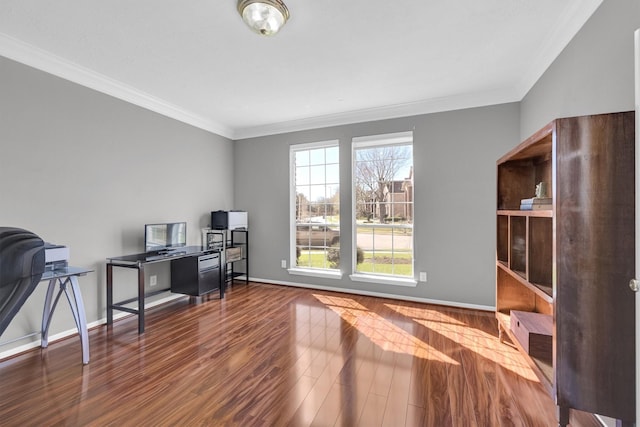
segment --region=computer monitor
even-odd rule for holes
[[[186,246],[186,222],[178,222],[176,223],[170,223],[148,224],[145,225],[145,251],[149,252],[167,250],[173,248],[182,247]]]

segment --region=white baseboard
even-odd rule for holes
[[[16,355],[41,346],[41,339],[40,341],[41,332],[40,331],[12,340],[4,345],[32,337],[37,337],[37,338],[23,345],[9,349],[3,352],[0,352],[0,361]],[[145,309],[151,308],[174,300],[189,297],[181,294],[171,294],[154,301],[145,304]],[[50,335],[48,340],[49,346],[57,341],[67,338],[74,335],[78,335],[78,330],[74,328],[52,335]],[[106,316],[93,322],[87,324],[88,329],[89,329],[106,324]],[[133,314],[123,312],[114,313],[114,321]]]
[[[452,307],[478,310],[485,311],[495,311],[495,307],[442,300],[404,296],[375,292],[336,287],[324,286],[273,280],[258,278],[250,278],[250,281],[286,286],[331,291],[352,294],[386,298],[391,299],[424,303]],[[13,342],[33,336],[39,338],[20,346],[15,347],[0,353],[0,361],[35,348],[40,347],[40,331],[14,340]],[[174,294],[170,294],[165,297],[149,303],[145,304],[145,308],[151,308],[181,298],[186,298],[186,295]],[[49,336],[49,345],[58,341],[78,334],[77,330],[74,328]],[[106,318],[101,318],[87,325],[89,329],[106,324]],[[114,315],[114,321],[132,315],[128,313],[121,312]]]
[[[250,281],[279,285],[312,289],[331,291],[359,295],[371,296],[399,300],[417,302],[444,306],[477,310],[486,311],[495,311],[495,306],[489,306],[449,301],[424,298],[405,296],[375,292],[349,289],[347,288],[324,286],[282,281],[257,278],[250,278]]]

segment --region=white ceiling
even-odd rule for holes
[[[247,29],[236,10],[236,0],[1,0],[0,5],[0,54],[15,60],[233,139],[341,124],[501,103],[520,100],[604,0],[286,0],[292,17],[278,35],[263,38]]]

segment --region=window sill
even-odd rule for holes
[[[296,275],[325,278],[332,279],[341,279],[343,274],[339,271],[309,269],[295,268],[288,269],[289,274]]]
[[[381,276],[375,275],[370,275],[357,273],[349,276],[352,281],[362,282],[383,284],[396,286],[415,287],[417,286],[417,281],[413,280],[415,279]]]

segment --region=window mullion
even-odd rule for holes
[[[352,143],[352,180],[353,208],[352,215],[354,250],[354,261],[357,256],[357,247],[364,242],[369,242],[371,257],[362,265],[354,264],[353,269],[356,274],[370,274],[391,276],[401,278],[413,277],[413,173],[413,132],[402,132],[401,133],[353,138]]]
[[[291,146],[293,192],[291,198],[293,206],[291,220],[291,226],[292,234],[290,238],[292,249],[292,258],[290,264],[293,269],[301,268],[315,270],[339,270],[339,256],[331,245],[339,243],[339,175],[335,174],[338,169],[334,166],[339,164],[338,141],[326,141],[321,143],[300,144]],[[297,183],[296,179],[303,176],[305,183]],[[329,170],[329,165],[333,165],[333,177]],[[303,167],[306,169],[298,171],[296,167]],[[296,163],[296,159],[300,159],[300,164]],[[331,260],[329,255],[335,255]],[[333,225],[337,222],[338,226]]]

